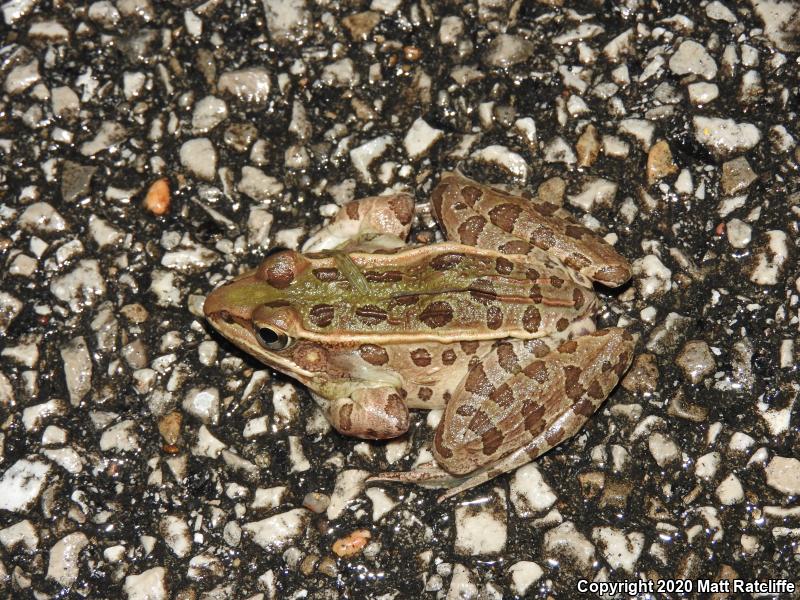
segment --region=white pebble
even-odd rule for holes
[[[217,158],[217,152],[210,139],[204,137],[190,140],[183,143],[179,152],[181,164],[189,171],[201,179],[208,181],[214,180],[216,174]]]

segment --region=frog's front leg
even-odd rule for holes
[[[326,250],[361,251],[369,251],[402,247],[409,233],[414,213],[414,198],[408,194],[397,193],[388,195],[369,197],[349,202],[340,209],[331,221],[306,241],[302,248],[303,252],[318,252]]]
[[[390,439],[401,435],[407,431],[409,426],[409,412],[404,398],[405,394],[404,390],[389,386],[361,387],[354,390],[347,396],[330,399],[315,394],[315,399],[322,409],[327,419],[336,430],[345,435],[365,439]]]
[[[495,347],[488,359],[473,366],[448,403],[434,437],[433,453],[439,468],[432,466],[406,473],[384,473],[372,478],[452,487],[440,500],[469,489],[498,475],[524,465],[575,434],[607,397],[632,361],[634,340],[625,330],[613,328],[599,331],[564,342],[556,349],[543,356],[529,355],[523,342],[502,342]]]

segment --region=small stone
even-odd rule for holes
[[[632,265],[633,274],[636,278],[636,283],[640,293],[645,300],[651,296],[664,294],[672,288],[672,280],[671,282],[672,271],[663,264],[658,256],[654,254],[650,254],[642,258],[635,260]]]
[[[66,222],[60,213],[50,204],[43,202],[35,202],[27,207],[18,219],[17,224],[21,229],[42,234],[61,232],[67,228]]]
[[[733,218],[726,225],[726,233],[728,240],[732,247],[739,249],[747,247],[751,241],[752,237],[752,228],[747,224],[737,218]]]
[[[80,100],[77,94],[68,86],[61,86],[51,89],[51,105],[54,116],[65,119],[72,119],[77,116],[80,109]]]
[[[73,202],[91,193],[91,181],[94,175],[97,170],[97,166],[87,165],[83,165],[70,161],[64,161],[62,169],[61,180],[61,195],[63,200],[68,203]]]
[[[660,140],[653,145],[648,153],[647,166],[647,180],[649,185],[653,185],[662,179],[678,172],[678,167],[674,162],[673,157],[667,140]]]
[[[634,138],[639,141],[644,151],[649,151],[652,142],[652,138],[655,131],[655,124],[649,120],[629,118],[620,121],[618,129],[620,133],[626,134]]]
[[[463,19],[459,16],[449,15],[442,18],[439,31],[439,40],[442,45],[454,45],[463,39],[464,27]]]
[[[66,536],[54,544],[50,551],[47,573],[47,578],[55,580],[60,585],[65,588],[72,586],[78,578],[80,553],[89,543],[87,536],[80,531]]]
[[[766,481],[769,486],[784,494],[795,496],[800,495],[800,461],[796,458],[790,457],[774,456],[765,468],[766,477]]]
[[[182,165],[189,171],[201,179],[208,181],[213,181],[216,175],[217,153],[210,139],[204,137],[190,140],[184,142],[180,149],[180,160]]]
[[[218,423],[220,414],[220,401],[219,392],[216,388],[210,387],[205,389],[193,388],[186,394],[182,404],[183,410],[198,419],[206,425],[210,424],[215,425]]]
[[[750,275],[750,280],[757,285],[777,285],[788,260],[789,256],[788,238],[785,232],[778,230],[766,231],[767,243],[759,247],[753,257],[752,271]]]
[[[575,154],[569,144],[560,136],[556,136],[547,143],[544,148],[544,160],[549,163],[563,163],[569,165],[574,164],[577,159]]]
[[[698,458],[695,464],[695,476],[701,479],[708,480],[714,478],[719,467],[721,459],[720,452],[712,451]]]
[[[169,210],[171,198],[170,194],[169,181],[167,178],[161,178],[152,183],[147,192],[143,204],[144,208],[157,216],[162,216]]]
[[[483,62],[490,67],[506,68],[517,64],[523,62],[532,56],[535,48],[533,42],[519,36],[507,34],[498,34],[489,44],[487,50],[483,58]]]
[[[735,195],[747,189],[757,178],[745,156],[737,158],[726,162],[722,166],[721,186],[724,194],[728,196]]]
[[[70,403],[77,407],[91,389],[92,383],[92,362],[85,339],[80,336],[73,339],[60,350],[66,383],[70,398]]]
[[[333,63],[326,65],[323,69],[320,79],[324,84],[333,87],[342,88],[355,86],[359,83],[360,79],[358,72],[356,71],[354,62],[349,58],[344,58]]]
[[[298,508],[266,518],[260,521],[246,523],[243,527],[244,531],[252,535],[252,541],[268,552],[275,552],[280,550],[292,543],[304,533],[310,521],[312,513],[305,509]]]
[[[576,144],[578,166],[583,167],[588,167],[594,164],[600,153],[600,141],[596,127],[590,123],[585,127]]]
[[[341,21],[343,26],[347,31],[350,37],[354,41],[366,41],[372,31],[382,19],[382,15],[375,11],[365,11],[358,13],[349,15]]]
[[[708,17],[714,20],[719,20],[731,23],[736,23],[737,20],[735,16],[728,7],[718,0],[714,0],[707,5],[705,10]]]
[[[557,501],[557,496],[546,482],[536,464],[530,463],[515,471],[510,484],[511,501],[518,515],[524,518],[530,517],[549,509]]]
[[[242,176],[237,186],[237,190],[258,202],[266,202],[277,197],[283,192],[284,186],[278,179],[265,173],[261,170],[257,168],[245,165],[242,169]]]
[[[676,363],[682,370],[686,378],[693,384],[697,384],[716,369],[716,365],[714,357],[707,343],[701,340],[691,340],[686,343],[681,350],[676,359]]]
[[[697,106],[702,106],[711,102],[717,98],[719,94],[718,86],[715,84],[704,82],[698,82],[687,85],[687,89],[691,103]]]
[[[26,551],[33,551],[37,549],[39,545],[39,536],[37,530],[30,521],[26,519],[0,530],[0,542],[7,552],[11,552],[18,548],[24,549]]]
[[[94,138],[84,143],[80,147],[80,152],[83,156],[90,157],[94,156],[102,152],[116,147],[126,140],[127,132],[124,126],[119,123],[110,121],[103,121]]]
[[[316,514],[320,514],[326,511],[330,503],[330,498],[328,495],[318,492],[310,492],[303,498],[303,506],[307,508]]]
[[[195,104],[192,117],[192,126],[195,131],[199,133],[205,133],[209,131],[225,120],[228,115],[227,103],[221,99],[210,95],[203,98]]]
[[[40,75],[38,70],[39,66],[38,60],[34,59],[25,64],[18,65],[11,69],[6,76],[4,87],[5,92],[11,95],[16,95],[20,94],[32,86],[40,80]]]
[[[234,96],[243,102],[258,105],[263,105],[267,103],[271,87],[270,74],[264,67],[252,67],[223,73],[219,78],[218,87],[220,91]]]
[[[651,435],[648,439],[648,447],[652,456],[660,467],[664,467],[670,463],[679,460],[681,456],[680,450],[673,440],[661,433],[657,432]]]
[[[694,40],[684,40],[669,60],[669,66],[673,73],[680,75],[693,74],[701,76],[707,80],[713,79],[716,75],[717,71],[717,67],[714,60],[703,46]]]
[[[474,160],[492,163],[502,168],[509,173],[520,179],[523,183],[527,181],[528,173],[528,165],[526,160],[519,154],[502,145],[491,145],[474,151],[471,156]]]
[[[348,469],[338,473],[334,486],[334,490],[331,496],[329,505],[327,509],[327,518],[332,521],[338,518],[343,514],[346,507],[350,502],[360,495],[364,487],[364,482],[370,473],[364,470],[352,469]]]
[[[169,549],[179,558],[184,558],[188,556],[192,549],[192,537],[188,526],[184,518],[174,515],[166,515],[161,518],[159,525],[159,531]]]
[[[0,509],[13,512],[27,512],[32,506],[42,491],[51,468],[50,464],[39,460],[20,459],[8,468],[0,478],[0,488],[2,492],[0,496]]]
[[[626,533],[618,528],[606,526],[607,527],[594,527],[592,537],[610,566],[615,571],[622,571],[630,574],[634,572],[638,560],[644,547],[645,537],[643,533],[637,532]]]
[[[541,578],[544,573],[543,569],[536,562],[526,561],[518,561],[511,566],[508,571],[511,577],[514,593],[521,597],[525,595],[526,591]]]
[[[159,418],[158,425],[158,429],[161,436],[167,444],[174,446],[177,445],[180,439],[182,420],[182,413],[178,411],[173,411]]]
[[[750,123],[737,123],[732,119],[724,119],[712,117],[694,116],[693,121],[696,139],[705,146],[718,158],[726,158],[732,155],[750,150],[761,141],[761,132],[756,126]]]
[[[332,546],[332,550],[338,557],[351,557],[360,554],[371,538],[371,534],[369,530],[363,529],[353,531],[349,535],[336,539]]]
[[[659,372],[654,354],[646,353],[637,356],[621,383],[622,387],[632,393],[643,394],[651,394],[655,392],[658,387]]]
[[[126,600],[165,600],[169,597],[166,579],[167,573],[163,567],[156,567],[135,575],[129,575],[125,577],[124,589],[126,596]]]
[[[743,502],[745,497],[743,488],[741,482],[734,474],[729,474],[718,486],[715,492],[722,505],[729,506]]]
[[[288,45],[300,43],[310,35],[312,28],[312,15],[308,9],[306,0],[262,0],[267,22],[267,26],[271,39],[279,45]]]
[[[543,559],[549,559],[551,554],[553,558],[563,558],[574,563],[580,572],[586,573],[591,568],[595,558],[595,547],[583,534],[578,531],[573,522],[566,521],[544,533],[542,549],[545,553]]]
[[[407,153],[410,158],[415,159],[427,154],[437,141],[443,137],[443,131],[432,127],[421,117],[416,119],[408,131],[404,139],[404,145]]]
[[[364,181],[368,183],[372,182],[372,176],[369,170],[370,165],[385,152],[395,142],[391,135],[385,135],[366,142],[357,147],[350,150],[350,155],[351,161],[356,171],[360,173]]]
[[[616,183],[602,178],[596,178],[587,182],[578,194],[566,195],[569,203],[587,212],[591,212],[595,205],[612,206],[618,187]]]
[[[455,525],[456,529],[455,548],[456,553],[463,555],[477,555],[496,554],[501,552],[505,549],[507,534],[507,516],[505,492],[499,488],[494,488],[493,492],[484,502],[457,506],[455,512]]]

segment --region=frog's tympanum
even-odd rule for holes
[[[550,202],[514,196],[451,173],[442,176],[431,197],[431,209],[448,241],[418,246],[405,245],[414,213],[414,199],[406,193],[367,198],[346,204],[331,222],[305,245],[304,252],[285,250],[272,254],[257,269],[213,290],[203,309],[213,327],[243,350],[308,387],[334,427],[343,434],[369,439],[388,439],[404,434],[409,426],[409,409],[445,409],[431,444],[435,462],[424,463],[412,471],[383,473],[373,478],[449,487],[446,498],[525,464],[575,434],[611,392],[632,360],[634,342],[631,335],[618,327],[596,331],[592,318],[599,304],[591,282],[618,287],[630,278],[630,266],[611,246]]]

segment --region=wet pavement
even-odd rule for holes
[[[8,598],[384,598],[572,598],[589,583],[645,581],[640,597],[677,597],[719,580],[772,583],[761,597],[799,598],[798,590],[778,596],[800,571],[800,442],[798,345],[800,327],[799,4],[783,0],[584,3],[484,0],[463,4],[393,0],[152,3],[148,0],[43,3],[38,0],[9,0],[1,5],[0,83],[0,592]],[[417,196],[416,241],[437,236],[427,197],[441,173],[457,168],[481,181],[548,195],[632,261],[635,277],[623,290],[603,290],[599,325],[625,327],[638,336],[637,355],[627,376],[581,433],[534,463],[438,505],[436,490],[364,482],[371,472],[409,468],[423,451],[441,414],[414,414],[410,435],[386,444],[349,439],[333,432],[302,386],[264,367],[211,332],[201,315],[204,296],[219,283],[255,265],[272,247],[297,247],[346,201],[392,189]]]

